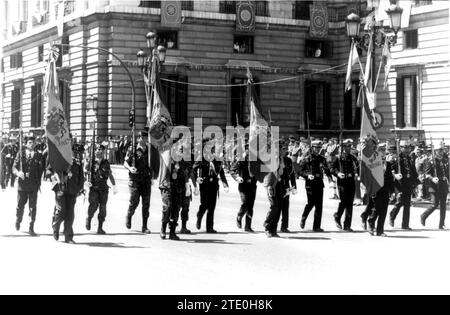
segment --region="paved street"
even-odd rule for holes
[[[339,232],[333,223],[332,214],[338,203],[326,196],[323,227],[327,232],[318,234],[309,232],[312,224],[312,215],[305,231],[299,232],[300,215],[305,203],[305,193],[303,189],[291,199],[291,216],[290,229],[296,233],[282,235],[281,239],[266,239],[262,225],[268,206],[263,187],[259,188],[255,209],[254,228],[259,232],[251,236],[236,229],[235,216],[240,205],[236,184],[231,180],[230,194],[221,193],[216,212],[216,228],[220,233],[216,235],[205,234],[202,230],[189,236],[183,236],[180,242],[162,241],[159,236],[161,201],[159,191],[154,189],[151,202],[151,236],[139,234],[141,223],[139,207],[133,222],[133,229],[129,232],[124,226],[128,197],[126,173],[115,167],[114,171],[119,180],[119,194],[110,198],[105,229],[109,235],[99,236],[87,232],[84,227],[87,206],[81,197],[77,202],[75,228],[77,246],[53,241],[50,224],[54,199],[48,183],[44,183],[38,202],[38,215],[36,231],[41,236],[31,239],[26,233],[14,231],[16,192],[10,189],[0,195],[1,200],[0,221],[0,293],[14,293],[145,294],[300,294],[337,293],[341,294],[376,293],[450,293],[450,255],[448,250],[450,232],[437,231],[438,213],[431,215],[426,230],[420,226],[419,216],[423,209],[413,207],[411,222],[412,232],[387,229],[390,238],[377,238],[361,231],[359,218],[362,208],[356,208],[352,227],[357,231],[352,234]],[[196,197],[191,207],[191,218],[195,217],[199,201]],[[28,217],[21,226],[24,232],[28,227]],[[190,220],[189,228],[194,231],[194,220]]]

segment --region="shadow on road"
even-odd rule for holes
[[[179,241],[184,242],[191,243],[206,244],[210,244],[229,245],[252,245],[249,243],[242,243],[230,242],[222,240],[214,239],[182,239]]]
[[[283,237],[281,238],[296,240],[307,240],[305,241],[310,240],[331,240],[331,238],[321,237]]]
[[[127,246],[122,244],[116,243],[112,243],[108,242],[104,243],[96,242],[78,242],[74,245],[82,245],[92,247],[111,248],[131,249],[141,249],[148,248],[150,247],[132,246]]]
[[[13,234],[11,235],[0,235],[0,237],[7,238],[29,238],[46,237],[51,237],[54,235],[52,234],[37,234],[36,236],[32,236],[28,234]]]
[[[387,239],[388,238],[392,238],[403,239],[430,239],[430,237],[424,236],[411,236],[403,235],[399,235],[391,236],[393,235],[388,235]]]

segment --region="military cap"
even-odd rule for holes
[[[397,146],[395,145],[390,145],[389,148],[390,151],[397,151]]]
[[[347,139],[343,141],[343,145],[353,145],[354,141],[351,139]]]
[[[9,139],[11,141],[17,141],[17,137],[13,135],[11,135]]]
[[[406,140],[400,140],[399,145],[401,147],[405,147],[409,146],[409,142]]]
[[[294,141],[298,140],[295,138],[297,137],[295,137],[292,135],[290,135],[289,138],[289,140]]]
[[[36,139],[34,135],[32,133],[28,133],[24,135],[24,141],[26,142],[32,140],[30,141],[34,141]]]
[[[322,147],[323,143],[323,142],[319,140],[315,140],[311,142],[311,146],[316,147]]]

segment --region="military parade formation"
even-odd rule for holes
[[[304,209],[299,228],[304,229],[310,212],[314,209],[313,232],[321,232],[325,179],[335,191],[333,198],[339,198],[339,205],[333,216],[337,229],[352,233],[353,205],[367,205],[361,216],[362,227],[372,235],[385,237],[384,227],[386,219],[393,228],[397,217],[402,210],[401,230],[410,230],[410,210],[412,201],[427,200],[430,207],[420,216],[421,224],[425,227],[427,218],[438,208],[440,213],[438,229],[444,230],[449,188],[449,147],[443,143],[436,149],[431,145],[401,140],[394,144],[380,143],[377,149],[382,158],[384,170],[384,186],[374,195],[361,195],[360,162],[355,152],[358,146],[351,138],[340,142],[334,138],[322,141],[314,138],[298,139],[291,137],[279,140],[279,169],[264,176],[263,185],[267,190],[268,211],[264,226],[267,237],[279,237],[278,232],[289,233],[289,221],[290,195],[296,194],[299,180],[304,182],[306,192]],[[156,178],[163,202],[160,238],[179,241],[176,231],[181,212],[181,227],[178,234],[190,234],[188,227],[190,204],[194,196],[200,196],[200,204],[196,217],[195,227],[201,231],[204,216],[206,233],[217,233],[214,227],[214,216],[221,184],[227,193],[229,185],[225,173],[229,173],[237,183],[241,206],[236,216],[236,226],[248,233],[254,233],[252,223],[258,180],[252,175],[247,142],[241,159],[236,158],[229,164],[222,162],[223,152],[212,151],[212,156],[194,160],[194,151],[189,143],[189,139],[176,139],[174,154],[168,158],[168,168],[160,168],[158,175],[150,163],[147,131],[141,131],[133,149],[130,144],[122,163],[129,173],[129,206],[125,220],[126,229],[131,229],[133,216],[140,203],[142,204],[142,234],[149,234],[150,200],[153,182]],[[89,201],[85,227],[89,232],[94,214],[98,212],[98,235],[105,235],[103,225],[107,217],[108,196],[111,188],[114,194],[119,193],[107,156],[107,143],[80,144],[76,139],[72,139],[73,160],[69,170],[62,173],[53,171],[48,162],[46,138],[29,134],[21,137],[3,135],[1,145],[1,185],[4,192],[7,186],[14,187],[17,178],[17,203],[15,229],[20,231],[25,207],[28,203],[30,221],[28,231],[31,236],[35,236],[34,226],[38,211],[38,194],[43,180],[50,180],[55,194],[55,203],[52,227],[55,240],[59,240],[61,223],[64,223],[65,243],[74,243],[73,225],[75,218],[74,208],[78,197],[82,196]],[[203,146],[214,144],[216,139],[203,139]],[[186,150],[191,150],[191,159],[185,160]],[[387,209],[393,204],[391,211]]]

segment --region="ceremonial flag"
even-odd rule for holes
[[[44,88],[44,95],[47,112],[46,115],[46,134],[48,141],[48,160],[52,169],[57,172],[67,171],[72,164],[72,158],[73,154],[69,128],[65,115],[64,109],[59,99],[58,81],[56,67],[56,60],[58,59],[59,53],[58,49],[55,45],[50,51],[48,61],[45,77]]]
[[[375,107],[375,105],[370,97],[365,101],[364,94],[370,93],[366,87],[360,88],[360,94],[358,98],[358,102],[363,109],[363,113],[361,131],[361,137],[362,141],[361,146],[361,181],[365,186],[369,195],[372,196],[376,194],[384,185],[384,168],[381,155],[380,156],[377,150],[378,144],[378,140],[375,126],[376,124],[375,111],[369,107]]]
[[[392,64],[392,58],[389,45],[388,43],[385,43],[383,50],[382,56],[384,65],[385,76],[384,83],[384,89],[386,89],[388,82],[389,75]]]
[[[270,172],[266,169],[261,160],[261,152],[267,152],[268,146],[267,144],[271,141],[271,138],[269,130],[269,126],[265,117],[254,86],[252,75],[248,68],[247,73],[248,79],[246,100],[249,107],[250,119],[249,142],[249,158],[250,162],[249,169],[250,174],[256,178],[259,182],[263,182],[265,178]],[[264,135],[268,135],[266,138],[264,142]]]
[[[370,34],[368,52],[366,62],[366,67],[364,73],[364,86],[369,87],[369,91],[373,91],[372,84],[372,70],[373,72],[372,65],[372,61],[373,41],[373,34]]]
[[[357,63],[360,63],[358,52],[356,46],[356,44],[352,41],[347,68],[345,91],[345,92],[351,89],[352,87],[351,75],[353,66]]]
[[[62,37],[64,32],[64,22],[65,4],[65,0],[60,0],[60,1],[57,5],[57,25],[58,37]]]

